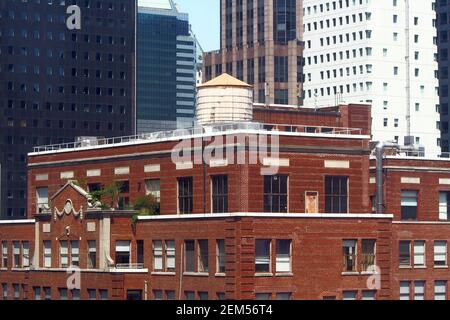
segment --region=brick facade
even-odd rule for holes
[[[255,119],[270,125],[272,131],[258,130],[259,135],[270,135],[269,144],[279,141],[278,176],[287,176],[286,212],[267,212],[265,197],[266,176],[262,173],[274,160],[271,154],[265,155],[254,165],[249,162],[255,152],[250,132],[243,129],[216,134],[214,138],[236,136],[223,146],[234,145],[233,158],[240,152],[246,155],[245,163],[233,164],[230,157],[227,162],[173,163],[170,152],[181,139],[142,140],[117,144],[34,153],[29,155],[28,204],[30,220],[0,222],[0,245],[7,243],[8,264],[0,268],[0,286],[6,285],[7,298],[14,298],[19,287],[19,299],[36,299],[36,292],[41,292],[41,298],[60,299],[70,275],[62,264],[62,243],[69,243],[68,254],[80,267],[81,299],[98,298],[118,299],[195,298],[257,299],[262,297],[300,299],[358,298],[400,299],[400,282],[410,281],[410,297],[414,296],[415,287],[424,282],[424,299],[434,299],[435,281],[449,281],[447,266],[436,266],[433,247],[435,241],[449,241],[450,224],[440,218],[439,192],[450,190],[450,162],[443,159],[435,160],[388,156],[384,161],[386,214],[373,214],[371,199],[375,193],[375,160],[370,157],[370,109],[363,105],[350,105],[316,111],[302,109],[286,110],[255,108]],[[123,196],[128,197],[130,206],[146,192],[146,181],[150,179],[158,179],[160,183],[160,216],[140,216],[134,225],[131,218],[138,212],[128,208],[111,210],[94,204],[87,190],[91,184],[107,185],[116,181],[128,181],[129,189]],[[226,213],[212,213],[212,177],[226,175],[228,179],[228,209]],[[411,266],[399,265],[399,241],[409,241],[413,249],[415,241],[425,241],[424,265],[414,265],[414,249],[410,253]],[[192,214],[178,214],[178,178],[193,177]],[[406,221],[401,218],[401,190],[418,190],[417,220]],[[30,243],[30,266],[14,267],[14,245],[17,241]],[[347,186],[339,199],[331,197],[326,182],[328,177],[345,177]],[[49,207],[38,210],[36,188],[48,188]],[[51,264],[45,258],[44,240],[51,244]],[[342,212],[330,211],[331,199],[339,201]],[[125,264],[119,262],[118,251],[127,248]],[[92,259],[89,247],[95,242],[95,267],[89,264]],[[376,243],[374,253],[367,252],[367,243]],[[169,260],[169,248],[173,242],[174,260]],[[69,300],[77,297],[70,289],[65,295]],[[203,132],[200,136],[209,141],[212,133]],[[289,245],[289,254],[282,250],[281,243]],[[73,241],[79,249],[78,254],[71,251]],[[260,253],[261,248],[269,249],[269,255]],[[191,153],[199,146],[193,142]],[[224,251],[218,247],[223,239]],[[373,263],[377,274],[369,268]],[[256,271],[263,265],[265,272]],[[295,126],[288,130],[285,125]]]

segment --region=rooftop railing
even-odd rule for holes
[[[278,133],[283,132],[290,135],[300,134],[318,134],[341,135],[362,135],[362,129],[338,127],[309,126],[305,125],[294,125],[266,124],[250,122],[240,122],[238,123],[222,124],[190,128],[141,134],[137,135],[108,138],[100,137],[80,137],[77,141],[68,143],[39,146],[34,147],[34,153],[49,152],[53,151],[68,150],[84,148],[93,148],[97,147],[139,143],[152,142],[157,142],[187,138],[193,136],[224,133],[235,131],[257,131],[266,133],[271,132]]]

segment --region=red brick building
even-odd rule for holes
[[[371,158],[370,107],[366,105],[348,105],[316,110],[305,108],[255,105],[253,112],[255,123],[238,123],[134,137],[38,148],[29,155],[28,203],[29,221],[0,221],[0,298],[14,299],[358,299],[447,298],[449,280],[447,243],[450,239],[446,192],[450,192],[450,162],[443,159],[428,160],[416,157],[389,156],[383,161],[386,214],[375,214],[372,207],[376,159]],[[159,214],[136,216],[133,204],[145,195],[152,195],[159,204]],[[101,204],[92,198],[92,192],[117,183],[118,201],[103,199]],[[213,158],[200,161],[194,155],[210,150],[214,145]],[[174,149],[182,142],[184,148],[181,159],[174,158]],[[79,268],[68,273],[69,265]]]

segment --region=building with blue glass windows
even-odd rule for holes
[[[81,136],[102,137],[124,136],[135,133],[135,34],[136,0],[26,0],[1,0],[0,5],[0,113],[0,218],[12,219],[26,217],[27,179],[27,153],[33,150],[33,146],[69,143]],[[71,15],[66,12],[71,5],[78,5],[80,29],[69,29],[66,22]]]
[[[197,70],[196,43],[195,38],[191,35],[189,26],[188,15],[180,12],[172,0],[138,0],[137,27],[137,108],[136,112],[137,122],[137,132],[142,133],[181,128],[192,127],[195,114],[196,74]]]

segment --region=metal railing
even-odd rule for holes
[[[231,131],[242,130],[268,132],[278,132],[306,134],[319,134],[342,135],[362,135],[362,129],[352,128],[315,126],[299,125],[271,124],[265,124],[253,122],[239,122],[236,123],[213,125],[208,126],[157,132],[141,134],[137,135],[108,138],[88,138],[83,140],[67,143],[38,146],[34,147],[34,153],[85,148],[92,148],[104,146],[151,142],[158,142],[167,140],[194,136],[198,135],[224,133]]]

